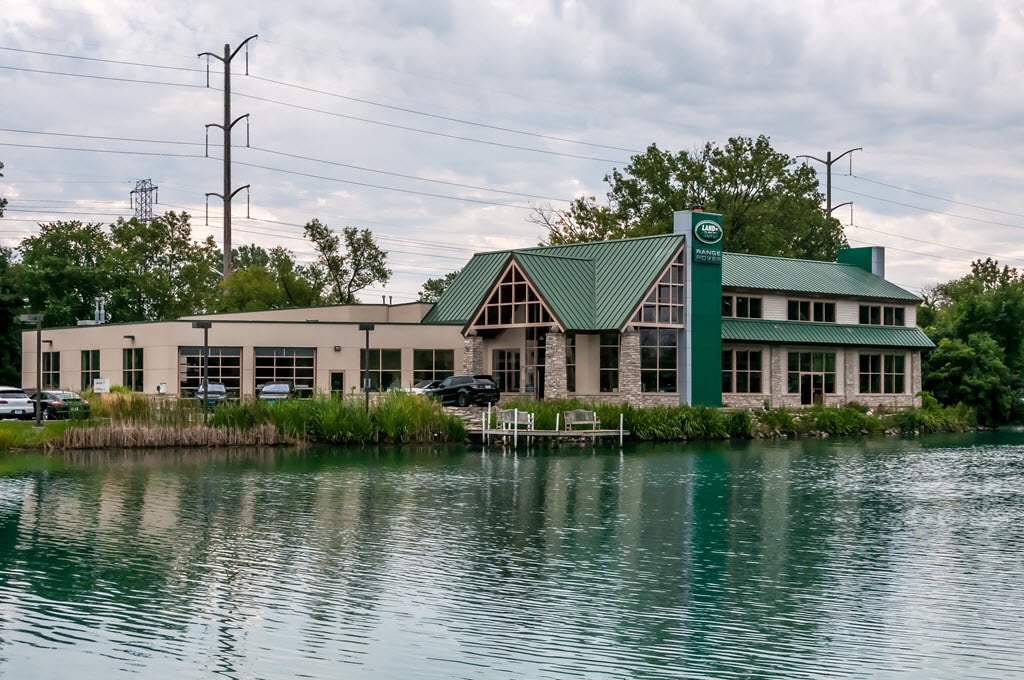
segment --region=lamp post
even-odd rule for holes
[[[201,379],[202,401],[204,416],[204,422],[206,422],[208,415],[208,410],[207,406],[208,402],[208,355],[209,349],[208,336],[209,330],[213,324],[209,321],[192,321],[192,327],[196,329],[204,329],[203,353],[201,359]]]
[[[365,409],[368,414],[369,402],[370,383],[369,370],[369,332],[375,329],[375,324],[371,323],[361,323],[358,327],[360,331],[365,331],[365,352],[363,364],[363,386],[365,394]]]
[[[24,314],[19,317],[21,322],[26,323],[35,323],[36,331],[36,382],[35,405],[35,427],[42,427],[41,416],[41,402],[42,398],[41,389],[42,384],[41,379],[41,370],[42,366],[41,353],[41,326],[44,315],[41,313],[37,314]]]

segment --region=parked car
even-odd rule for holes
[[[214,406],[228,399],[228,395],[227,390],[224,384],[210,381],[207,385],[207,390],[204,392],[202,384],[196,391],[196,398],[201,401],[204,401],[206,406]]]
[[[448,405],[453,404],[460,406],[493,404],[498,402],[500,397],[500,391],[492,377],[485,375],[477,375],[475,376],[451,376],[445,379],[437,386],[426,391],[426,393],[440,400],[442,404]]]
[[[410,393],[419,394],[424,394],[437,387],[443,382],[439,380],[419,380],[410,387],[403,390]]]
[[[42,390],[40,400],[42,407],[41,417],[45,420],[65,419],[69,418],[76,419],[86,419],[90,417],[90,407],[89,402],[76,393],[62,390]],[[26,392],[33,405],[33,410],[30,417],[34,417],[34,404],[37,399],[35,390],[27,390]]]
[[[291,384],[285,383],[267,383],[261,388],[258,394],[258,399],[269,401],[275,401],[292,398],[294,394]]]
[[[35,407],[33,402],[29,398],[25,391],[20,388],[0,386],[0,419],[8,418],[25,419],[32,419],[35,415]]]

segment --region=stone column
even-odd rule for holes
[[[566,370],[566,344],[565,335],[553,327],[545,336],[545,379],[543,392],[545,399],[564,399],[568,397]]]
[[[470,331],[469,335],[464,337],[464,348],[462,374],[469,375],[482,374],[484,370],[483,340],[480,336],[476,335],[475,331]]]
[[[620,399],[635,406],[640,406],[641,398],[640,357],[640,334],[634,327],[628,326],[620,336],[619,359],[619,391]]]

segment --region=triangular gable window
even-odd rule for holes
[[[493,289],[470,327],[475,330],[494,329],[509,327],[550,326],[555,322],[553,316],[533,286],[521,270],[517,263],[512,262]]]
[[[676,326],[685,324],[684,289],[685,274],[684,267],[685,257],[681,251],[656,284],[649,290],[644,302],[631,319],[632,324],[650,326]]]

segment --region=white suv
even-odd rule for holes
[[[23,389],[5,386],[0,386],[0,419],[9,418],[25,419],[26,420],[34,418],[35,406],[34,402],[30,400]]]

